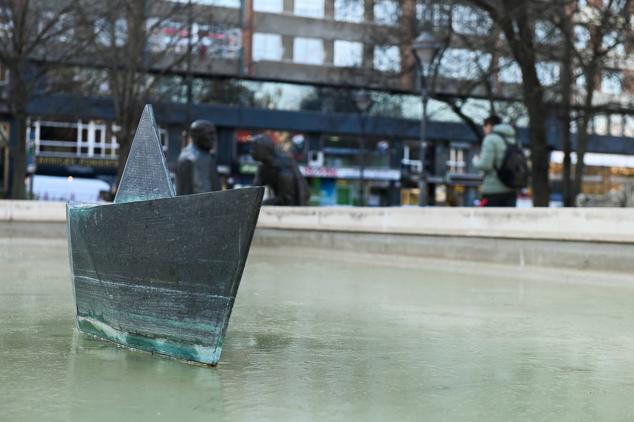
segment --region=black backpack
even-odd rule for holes
[[[498,134],[503,140],[506,146],[506,148],[502,162],[500,167],[496,169],[498,177],[503,184],[510,188],[518,190],[528,186],[529,176],[529,172],[528,161],[521,147],[516,143],[510,143],[505,136]]]

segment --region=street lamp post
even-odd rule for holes
[[[354,93],[354,102],[359,113],[361,134],[360,145],[359,184],[359,202],[360,206],[365,206],[365,180],[364,176],[366,148],[365,129],[365,120],[366,114],[372,105],[372,99],[369,93],[365,91],[358,91]]]
[[[412,45],[412,51],[417,63],[419,71],[422,106],[422,113],[420,129],[420,159],[421,165],[418,183],[419,189],[419,206],[428,206],[426,173],[425,164],[425,159],[427,143],[427,106],[429,97],[428,86],[428,80],[437,56],[441,48],[441,44],[430,30],[424,29],[414,41]]]

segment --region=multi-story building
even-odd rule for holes
[[[228,182],[235,184],[248,184],[255,167],[248,154],[250,134],[265,131],[297,158],[314,189],[313,203],[387,205],[416,203],[416,180],[422,164],[419,159],[421,104],[418,94],[416,64],[410,51],[422,16],[431,17],[438,26],[450,24],[455,35],[441,59],[433,93],[446,98],[460,98],[466,112],[478,121],[487,115],[489,101],[518,111],[516,123],[523,128],[527,122],[518,99],[521,73],[508,56],[484,49],[483,40],[491,35],[492,26],[483,14],[464,4],[453,5],[407,0],[247,0],[145,1],[161,10],[177,3],[180,10],[153,27],[145,49],[151,54],[169,48],[177,55],[192,51],[187,67],[180,65],[154,77],[162,79],[157,86],[156,109],[168,162],[173,165],[183,142],[183,132],[187,121],[204,117],[219,126],[219,162]],[[37,173],[110,177],[114,174],[119,143],[108,81],[101,67],[91,67],[92,58],[71,68],[78,88],[31,101],[29,134]],[[425,165],[439,202],[463,203],[462,191],[475,183],[469,173],[469,162],[477,138],[445,102],[431,100],[427,155]],[[630,46],[615,49],[613,65],[603,73],[598,95],[618,99],[595,118],[589,151],[596,153],[634,153],[634,116],[627,114],[632,67],[629,57]],[[2,102],[2,89],[10,76],[0,68],[0,133],[11,134],[11,118]],[[558,83],[558,63],[545,60],[540,66],[540,78],[546,87]],[[496,71],[486,77],[492,82],[493,92],[486,92],[476,80],[482,77],[482,67]],[[559,150],[556,117],[549,120],[552,149]],[[360,91],[370,96],[369,106],[361,111],[356,100]],[[116,34],[125,41],[126,21],[123,17],[116,24]],[[519,130],[522,141],[527,142],[526,129]],[[547,32],[538,26],[536,35]]]

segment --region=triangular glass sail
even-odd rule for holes
[[[146,105],[138,125],[130,150],[114,202],[119,203],[174,197],[175,193],[173,185],[170,179],[165,159],[160,142],[159,133],[151,105]]]

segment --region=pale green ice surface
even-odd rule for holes
[[[252,249],[228,331],[220,365],[216,368],[199,367],[120,348],[74,332],[74,309],[64,240],[0,239],[0,421],[219,421],[339,420],[512,421],[634,421],[634,280],[599,274],[582,274],[452,263],[453,268],[444,272],[434,268],[440,263],[399,259],[396,263],[376,257],[295,249]]]

